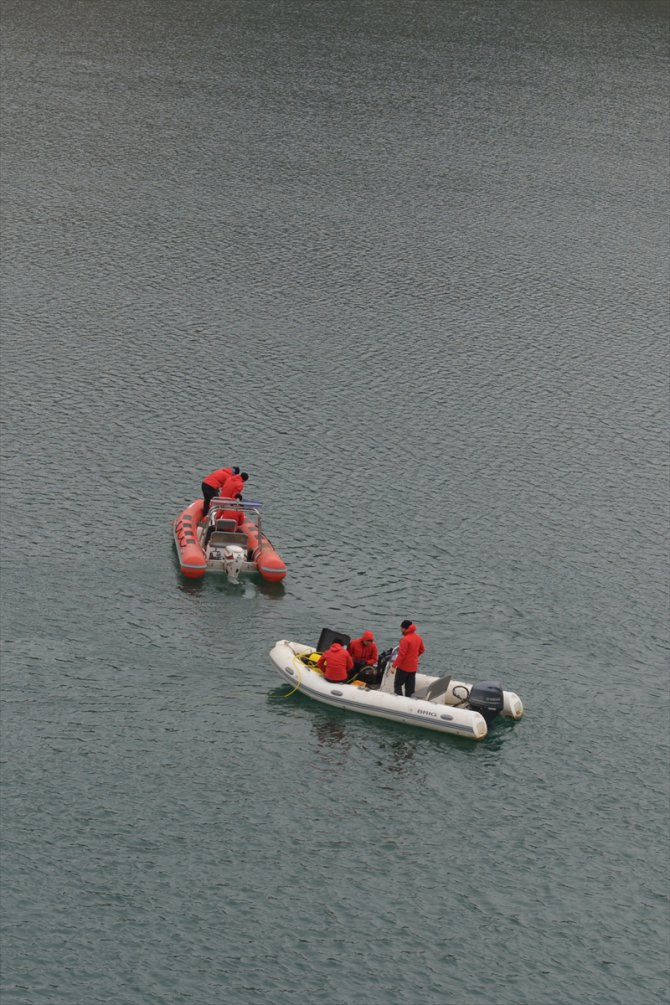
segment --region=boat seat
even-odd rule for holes
[[[244,533],[228,531],[222,531],[214,530],[208,540],[208,545],[215,545],[238,544],[246,549],[247,547],[247,538]]]
[[[413,696],[415,699],[431,701],[442,694],[446,693],[451,681],[451,676],[446,676],[433,681],[427,686],[415,692]]]
[[[236,532],[238,527],[237,521],[233,519],[225,519],[221,518],[216,520],[215,525],[215,531],[231,531]]]

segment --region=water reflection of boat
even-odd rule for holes
[[[498,715],[518,720],[523,715],[523,705],[517,694],[502,689],[496,682],[467,683],[447,677],[438,677],[417,673],[415,694],[410,698],[395,695],[393,689],[394,670],[389,660],[377,685],[357,681],[347,684],[327,682],[316,666],[317,648],[293,641],[279,640],[270,652],[271,660],[282,679],[304,694],[324,704],[433,730],[480,740],[487,736],[489,723]]]
[[[185,508],[173,524],[173,533],[181,572],[190,579],[199,579],[208,571],[225,572],[231,582],[237,582],[240,573],[259,573],[265,581],[278,583],[287,575],[285,564],[263,531],[259,504],[215,497],[211,501],[207,516],[203,516],[204,500],[198,499]]]

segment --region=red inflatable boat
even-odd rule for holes
[[[257,504],[216,497],[211,500],[207,516],[203,520],[203,499],[198,499],[184,509],[173,523],[174,540],[182,573],[189,578],[200,578],[208,571],[224,572],[232,582],[237,582],[240,573],[259,573],[267,581],[278,582],[284,579],[287,570],[284,562],[262,530],[260,511]]]

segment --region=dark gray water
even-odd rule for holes
[[[301,1003],[399,1005],[654,1005],[668,1001],[668,213],[667,7],[653,2],[203,2],[5,2],[3,18],[2,439],[2,1005],[240,1005]],[[278,637],[315,642],[322,627],[374,631],[383,647],[396,641],[402,618],[414,617],[428,647],[423,669],[503,682],[525,700],[524,720],[496,725],[481,745],[328,710],[279,684],[267,655]],[[172,549],[170,521],[198,492],[202,475],[227,462],[251,471],[248,496],[263,500],[266,529],[290,568],[284,587],[181,582]]]

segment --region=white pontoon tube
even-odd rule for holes
[[[417,672],[415,693],[411,698],[395,695],[393,685],[395,672],[389,659],[379,686],[331,683],[305,659],[316,652],[314,647],[287,640],[279,640],[270,652],[271,659],[282,680],[313,699],[332,706],[478,740],[487,736],[489,724],[497,715],[517,719],[523,715],[523,705],[517,694],[504,690],[495,682],[481,682],[472,684],[445,677],[435,677]]]

